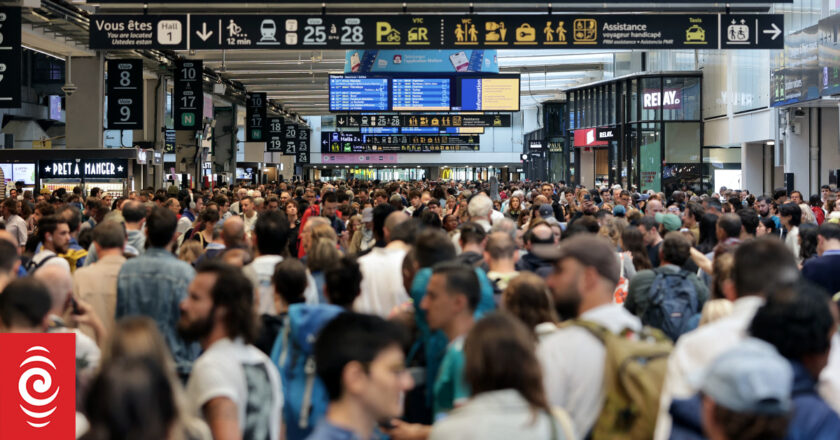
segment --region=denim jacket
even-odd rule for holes
[[[155,320],[171,351],[180,375],[188,374],[194,361],[198,356],[200,349],[198,343],[188,344],[177,334],[177,326],[180,316],[179,303],[187,296],[188,286],[195,275],[195,271],[188,263],[178,260],[172,253],[160,248],[149,248],[143,255],[129,260],[123,265],[118,276],[116,318],[133,315],[146,315]]]

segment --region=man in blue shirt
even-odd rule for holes
[[[807,260],[802,269],[802,273],[803,277],[824,288],[829,294],[833,295],[840,292],[840,277],[836,276],[840,268],[840,225],[826,222],[819,227],[817,239],[817,252],[819,257]]]
[[[341,314],[328,323],[321,331],[315,344],[315,362],[318,375],[322,380],[330,401],[325,418],[318,424],[307,440],[370,440],[378,437],[377,424],[382,421],[396,418],[402,415],[402,394],[415,386],[413,380],[405,366],[405,358],[402,348],[406,339],[402,328],[377,316],[352,313]]]
[[[174,213],[166,208],[154,207],[146,220],[146,231],[149,247],[143,255],[129,260],[123,265],[118,276],[116,312],[116,318],[133,315],[145,315],[155,320],[172,352],[179,375],[186,377],[189,373],[193,362],[199,354],[199,344],[188,344],[177,334],[177,325],[180,318],[179,304],[187,294],[187,287],[195,276],[195,270],[187,263],[179,260],[169,251],[175,239],[177,219]]]

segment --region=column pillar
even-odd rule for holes
[[[77,88],[75,92],[66,97],[66,148],[70,149],[93,148],[104,148],[105,81],[104,76],[104,59],[101,53],[97,56],[91,57],[78,57],[68,58],[68,65],[69,81]]]

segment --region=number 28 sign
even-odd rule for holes
[[[143,67],[142,60],[136,59],[128,60],[109,60],[107,72],[107,116],[108,128],[117,130],[132,129],[143,129]]]

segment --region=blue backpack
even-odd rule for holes
[[[314,343],[318,334],[327,323],[345,310],[340,307],[328,304],[313,305],[293,304],[289,309],[282,331],[276,339],[271,352],[271,360],[279,368],[284,396],[283,417],[286,422],[286,440],[304,440],[312,431],[319,420],[325,415],[329,399],[323,384],[317,376],[314,355]]]
[[[696,328],[699,321],[699,304],[695,286],[688,277],[691,273],[681,270],[677,272],[667,272],[656,269],[656,274],[650,290],[649,303],[641,318],[644,324],[659,329],[675,342],[683,334]]]

